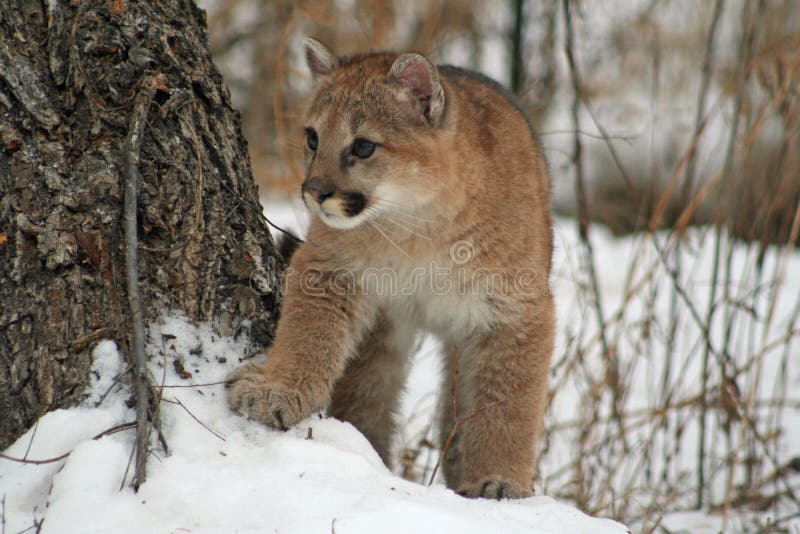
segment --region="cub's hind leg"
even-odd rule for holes
[[[329,410],[329,415],[351,423],[368,439],[386,465],[391,466],[391,448],[396,428],[396,414],[399,404],[399,398],[404,386],[408,370],[409,353],[413,342],[413,334],[399,331],[384,314],[379,314],[376,324],[362,339],[353,358],[349,361],[343,374],[335,385]]]
[[[553,348],[553,306],[550,297],[543,297],[506,324],[500,324],[470,352],[466,373],[470,378],[471,413],[464,422],[461,443],[463,458],[463,478],[457,490],[463,496],[493,498],[520,498],[532,495],[536,446],[541,430],[546,398],[550,356]]]

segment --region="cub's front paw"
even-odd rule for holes
[[[298,392],[289,390],[271,382],[260,366],[252,363],[248,363],[232,372],[226,379],[227,396],[229,405],[233,410],[277,429],[286,430],[308,416],[311,411],[307,409],[302,397]]]
[[[472,498],[507,499],[519,499],[529,497],[533,495],[532,487],[530,485],[526,486],[498,476],[490,476],[482,479],[476,482],[464,483],[457,489],[457,493],[465,497]]]

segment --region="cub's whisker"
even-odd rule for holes
[[[431,240],[430,237],[419,233],[411,228],[408,227],[393,219],[387,215],[383,213],[383,218],[384,218],[395,225],[404,230],[419,237],[427,240]]]
[[[374,199],[378,201],[400,207],[411,212],[415,211],[415,208],[406,204],[402,203],[382,197],[375,196]]]
[[[383,231],[384,229],[374,221],[367,219],[366,223],[367,222],[387,240],[391,244],[399,251],[408,258],[410,259],[410,256],[400,247]]]
[[[382,214],[381,210],[374,206],[368,206],[363,212],[368,216],[364,218],[367,221],[380,217]]]
[[[418,221],[411,215],[395,209],[393,207],[384,205],[378,202],[366,210],[375,217],[383,217],[403,229],[419,236],[419,232],[427,232],[430,223]],[[393,216],[402,216],[411,217],[408,219],[403,219],[402,217],[398,220],[390,218],[389,213]],[[427,238],[427,236],[421,236]]]
[[[396,216],[399,216],[404,223],[412,226],[421,231],[428,228],[431,223],[423,220],[419,220],[408,214],[389,208],[391,207],[381,206],[384,211]],[[402,219],[403,216],[406,219]]]
[[[409,212],[410,208],[385,199],[377,198],[375,198],[377,205],[398,214],[427,223],[435,223],[435,220],[424,218]]]

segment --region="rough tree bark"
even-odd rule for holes
[[[274,275],[282,266],[261,213],[244,139],[228,92],[208,52],[204,13],[189,0],[42,0],[3,0],[0,4],[0,450],[6,446],[46,411],[78,402],[88,381],[93,343],[100,338],[114,338],[127,353],[131,334],[124,265],[123,200],[126,171],[126,142],[138,94],[150,91],[139,164],[138,234],[140,291],[146,319],[167,308],[181,309],[192,319],[212,321],[220,334],[237,335],[246,331],[257,345],[270,343],[279,299]]]

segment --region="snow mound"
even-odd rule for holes
[[[94,379],[84,406],[49,413],[4,453],[11,457],[44,460],[70,452],[64,459],[40,465],[0,459],[0,497],[5,498],[5,532],[17,532],[37,524],[44,533],[240,532],[319,533],[493,532],[538,534],[551,533],[625,533],[627,528],[613,521],[594,518],[545,496],[516,501],[466,500],[439,484],[427,487],[395,477],[382,463],[365,438],[352,425],[314,415],[287,432],[274,431],[232,413],[227,407],[221,379],[245,357],[247,341],[219,338],[206,326],[195,326],[178,316],[169,316],[149,328],[150,372],[163,387],[162,418],[169,455],[155,444],[146,482],[136,494],[125,481],[135,433],[128,426],[93,440],[107,430],[133,421],[136,415],[127,405],[131,392],[114,382],[125,366],[112,342],[101,342],[95,351]],[[182,366],[171,364],[177,358]]]

